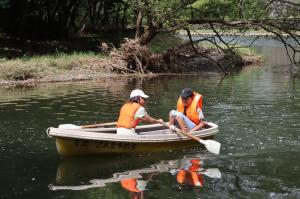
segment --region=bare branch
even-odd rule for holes
[[[217,32],[213,25],[214,24],[210,23],[209,24],[211,28],[218,38],[227,48],[232,54],[236,54],[232,51],[231,47],[229,47],[229,46],[222,38],[219,34],[218,31]]]
[[[198,52],[194,45],[194,43],[191,35],[190,30],[189,28],[185,28],[185,29],[187,32],[187,34],[189,38],[190,43],[195,53],[197,54]]]

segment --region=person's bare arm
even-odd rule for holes
[[[146,114],[142,119],[141,117],[141,121],[154,124],[156,123],[160,123],[164,121],[161,119],[156,119],[151,117],[150,115]]]
[[[202,128],[206,125],[206,122],[202,121],[199,123],[199,124],[189,131],[193,132],[191,131],[196,131]]]

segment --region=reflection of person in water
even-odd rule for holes
[[[201,166],[201,161],[196,159],[193,159],[188,162],[178,171],[176,176],[178,184],[179,183],[185,185],[193,186],[197,186],[202,187],[204,183],[202,174],[199,173]]]
[[[144,197],[144,192],[146,189],[147,183],[151,180],[152,180],[153,175],[155,175],[155,173],[151,173],[147,178],[147,180],[142,180],[134,178],[121,180],[121,186],[126,189],[126,190],[130,192],[130,198],[135,199],[143,199]]]

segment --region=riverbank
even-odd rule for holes
[[[169,75],[173,75],[177,73],[173,73],[147,74],[129,74],[107,73],[95,72],[92,74],[87,72],[83,74],[82,70],[81,73],[69,73],[58,75],[52,76],[48,76],[41,78],[34,78],[23,80],[0,80],[0,87],[11,88],[9,87],[28,86],[33,86],[37,85],[41,83],[57,83],[71,82],[92,81],[104,81],[117,79],[124,78],[150,78],[158,76]]]
[[[95,80],[107,78],[116,78],[121,76],[126,77],[149,77],[158,75],[171,74],[197,73],[214,72],[221,74],[222,72],[215,65],[211,65],[202,58],[198,57],[185,58],[176,64],[174,64],[175,59],[169,64],[173,64],[173,71],[168,72],[166,70],[160,73],[146,73],[148,74],[132,73],[127,74],[112,71],[110,67],[104,67],[105,63],[105,59],[99,55],[87,56],[84,58],[80,58],[76,55],[61,55],[65,58],[55,56],[53,57],[47,57],[47,61],[41,60],[46,58],[36,58],[33,60],[20,60],[0,61],[1,75],[0,86],[4,86],[33,85],[40,83],[63,82],[74,81]],[[250,55],[244,54],[242,60],[236,64],[246,65],[250,65],[254,63],[258,63],[259,59]],[[61,59],[66,59],[65,61],[61,61]],[[202,61],[201,65],[197,64]],[[181,55],[185,57],[187,55]]]
[[[174,73],[172,74],[190,73],[213,72],[221,73],[235,71],[246,65],[256,64],[260,62],[260,57],[249,48],[239,48],[234,57],[225,53],[221,53],[216,49],[210,46],[197,46],[198,53],[195,53],[192,47],[176,37],[168,35],[160,35],[148,46],[140,46],[133,40],[123,43],[119,49],[113,48],[108,45],[106,50],[99,52],[90,52],[56,53],[49,55],[42,55],[24,56],[12,59],[4,58],[0,59],[0,85],[5,86],[28,85],[33,85],[39,83],[87,80],[94,80],[104,78],[120,76],[151,76],[157,74]],[[203,54],[210,57],[210,59],[203,57]]]
[[[247,31],[241,31],[237,29],[233,29],[224,31],[225,30],[219,29],[217,29],[219,35],[224,36],[255,36],[268,37],[272,37],[276,36],[274,33],[263,30],[256,30],[252,29]],[[200,29],[196,27],[196,28],[190,30],[191,35],[208,36],[215,36],[216,33],[213,30],[209,29]],[[176,32],[178,33],[176,34],[183,35],[187,35],[187,34],[186,30],[180,30]],[[290,36],[287,34],[282,34],[282,36]],[[300,31],[298,31],[298,34],[300,34]]]

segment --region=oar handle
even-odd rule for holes
[[[116,125],[117,122],[109,122],[107,123],[96,124],[88,125],[81,126],[81,128],[94,128],[104,126]]]
[[[203,140],[189,133],[187,133],[175,127],[174,130],[178,133],[180,133],[190,138],[195,140],[203,144],[205,144],[201,142],[203,142]],[[166,123],[162,122],[161,124],[169,128],[170,128],[170,125]]]

